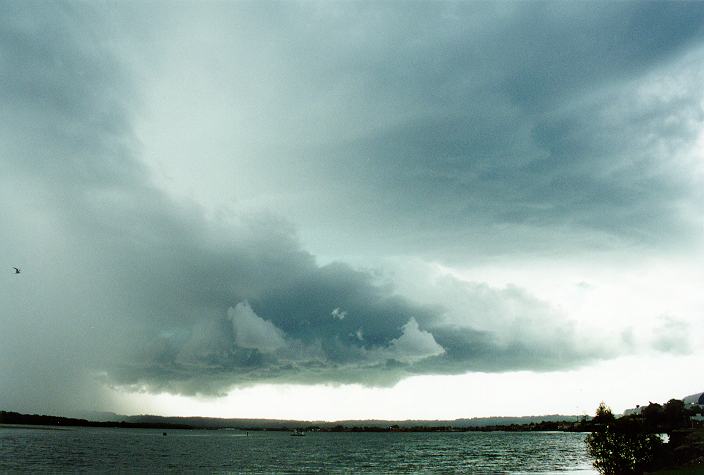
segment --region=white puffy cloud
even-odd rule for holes
[[[237,304],[234,308],[230,307],[227,313],[228,317],[232,323],[234,334],[234,342],[239,348],[255,349],[265,353],[273,352],[286,346],[286,341],[284,332],[275,326],[272,322],[259,317],[252,309],[248,302],[244,301]]]
[[[347,312],[343,310],[338,307],[337,307],[331,312],[331,316],[335,319],[339,320],[343,320],[346,316]]]
[[[389,357],[405,363],[413,363],[434,356],[442,355],[445,351],[443,347],[439,345],[431,333],[420,329],[419,325],[415,318],[411,318],[402,328],[402,335],[391,341],[388,350]]]

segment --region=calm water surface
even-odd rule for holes
[[[250,432],[248,437],[241,431],[192,431],[168,430],[165,438],[160,430],[138,429],[68,428],[63,430],[0,426],[0,471],[138,471],[143,472],[166,471],[215,472],[368,472],[426,472],[543,473],[565,472],[596,473],[591,467],[581,433],[471,433],[307,433],[305,437],[292,437],[286,432]]]

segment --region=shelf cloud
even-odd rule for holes
[[[691,172],[702,137],[702,30],[704,5],[667,3],[570,4],[410,3],[400,12],[396,3],[208,4],[194,12],[195,5],[155,3],[144,7],[158,34],[136,19],[136,5],[4,2],[0,26],[0,95],[5,119],[0,122],[0,196],[3,212],[0,240],[5,258],[24,271],[1,279],[0,404],[9,408],[88,405],[99,395],[95,383],[143,391],[217,395],[234,386],[265,382],[393,384],[410,375],[573,368],[630,351],[628,334],[599,339],[583,334],[569,313],[515,285],[503,286],[448,277],[432,299],[406,294],[368,265],[354,265],[354,256],[432,259],[444,263],[555,253],[580,255],[595,250],[641,249],[650,254],[690,245],[700,237],[701,174]],[[681,354],[689,324],[670,316],[660,322],[662,333],[647,344],[655,350]],[[188,176],[193,182],[193,197],[173,193]],[[214,212],[207,201],[223,195],[232,204]],[[33,394],[38,386],[52,388],[48,396]],[[177,79],[174,70],[193,76]],[[420,273],[407,279],[426,282]]]

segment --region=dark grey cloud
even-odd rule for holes
[[[346,199],[360,203],[372,218],[381,214],[388,224],[382,227],[385,239],[419,226],[428,231],[410,248],[422,252],[429,234],[444,240],[455,258],[463,254],[458,245],[491,252],[513,252],[538,248],[608,247],[625,243],[648,246],[686,242],[699,225],[681,204],[699,202],[701,187],[683,172],[678,154],[696,139],[702,125],[701,96],[696,86],[702,75],[695,59],[680,65],[669,64],[690,47],[701,48],[703,8],[688,9],[679,4],[622,3],[617,5],[557,4],[521,4],[479,35],[463,23],[453,40],[441,43],[431,35],[428,49],[413,60],[416,73],[406,76],[403,69],[381,60],[373,66],[396,73],[385,85],[375,69],[365,77],[373,99],[389,90],[410,106],[422,104],[423,113],[350,141],[341,153],[338,146],[325,151],[333,159],[336,178],[344,182],[355,176]],[[671,97],[644,93],[643,88],[662,79],[680,81],[681,94]],[[417,27],[434,21],[438,31],[446,21],[440,14],[417,19]],[[418,51],[410,42],[402,51]],[[460,18],[471,18],[474,12],[466,11]],[[364,182],[361,195],[353,187]]]
[[[356,253],[411,253],[457,259],[493,254],[613,249],[629,246],[652,248],[687,245],[700,228],[701,215],[691,211],[701,199],[701,184],[689,173],[692,144],[701,130],[702,24],[704,9],[699,3],[627,2],[593,4],[554,2],[510,3],[409,3],[401,11],[395,3],[356,3],[331,6],[315,3],[284,5],[274,9],[216,7],[215,33],[172,54],[175,64],[217,70],[218,101],[237,113],[238,158],[232,160],[231,179],[238,177],[243,162],[257,185],[247,191],[246,178],[235,197],[244,199],[265,196],[296,221],[316,248],[331,256],[340,245]],[[188,10],[177,27],[185,31],[199,31],[215,14]],[[227,26],[247,24],[245,32]]]
[[[124,21],[136,7],[92,6],[85,4],[4,2],[0,26],[0,98],[6,119],[0,121],[1,193],[3,216],[0,239],[7,266],[19,265],[24,273],[3,277],[0,346],[0,403],[11,409],[101,408],[99,382],[155,391],[216,394],[234,385],[261,382],[355,382],[386,385],[410,374],[567,368],[612,354],[606,346],[585,344],[565,317],[518,288],[498,290],[478,283],[459,289],[469,305],[450,308],[411,301],[369,273],[338,262],[322,265],[302,247],[292,225],[272,214],[233,212],[213,217],[192,201],[171,197],[154,185],[133,129],[143,110],[139,78],[132,75],[126,50],[140,29]],[[307,75],[290,78],[295,86],[315,77],[300,93],[304,104],[317,87],[328,100],[341,76],[350,75],[358,84],[340,90],[346,105],[364,90],[361,108],[350,110],[350,117],[386,116],[379,126],[354,126],[355,133],[338,133],[333,145],[302,137],[321,158],[297,167],[275,165],[298,159],[299,148],[260,165],[275,185],[287,173],[295,186],[303,176],[326,184],[335,192],[316,196],[308,205],[316,212],[323,201],[340,211],[339,228],[377,226],[380,235],[401,246],[399,234],[407,234],[413,248],[421,238],[438,246],[464,246],[464,234],[515,223],[551,228],[568,225],[620,235],[653,232],[656,223],[684,226],[680,215],[665,215],[674,201],[687,198],[690,191],[666,171],[650,174],[656,156],[621,163],[609,177],[601,177],[601,161],[614,157],[615,138],[595,142],[606,154],[584,151],[609,124],[591,124],[579,114],[555,111],[549,91],[529,93],[511,82],[511,57],[482,56],[483,47],[504,38],[517,45],[533,14],[516,5],[414,5],[402,13],[393,6],[288,4],[255,8],[253,4],[208,6],[212,21],[223,21],[217,10],[235,8],[240,23],[253,25],[253,37],[271,34],[270,48],[286,67],[300,61]],[[679,32],[656,51],[639,51],[637,40],[619,54],[630,59],[617,78],[640,72],[698,39],[693,23],[699,9],[695,4],[689,16],[664,16]],[[606,69],[594,70],[600,54],[590,53],[565,94],[615,79]],[[313,8],[324,22],[331,41],[322,41],[319,28],[300,21]],[[488,30],[481,26],[496,14],[511,20]],[[541,68],[540,60],[527,58],[521,68]],[[402,120],[388,119],[408,107],[412,114]],[[604,108],[587,100],[579,111]],[[649,171],[630,177],[638,162]],[[637,3],[618,7],[637,15]],[[261,30],[264,16],[271,16],[270,30]],[[281,117],[284,126],[302,117]],[[158,4],[145,7],[147,11],[169,8]],[[378,99],[379,109],[363,110]],[[359,207],[338,206],[348,199]],[[633,20],[640,30],[650,23]],[[287,43],[277,25],[291,36]],[[359,214],[359,223],[344,224]],[[470,41],[476,30],[480,43]],[[642,208],[632,204],[639,195]]]

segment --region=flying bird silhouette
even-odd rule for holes
[[[15,267],[12,268],[15,270],[15,274],[19,274],[21,272],[19,268]]]

